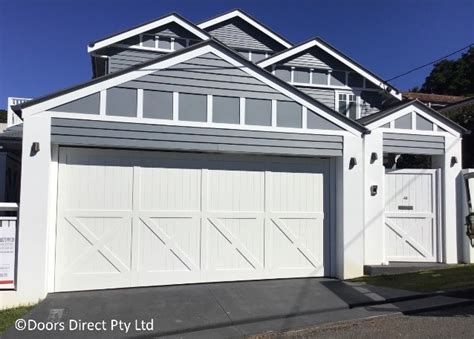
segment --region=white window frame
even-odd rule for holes
[[[361,116],[361,95],[360,91],[344,91],[336,90],[335,93],[335,109],[338,113],[339,111],[339,95],[344,93],[347,97],[346,98],[346,102],[347,108],[349,105],[349,95],[353,95],[355,96],[356,110],[356,119],[359,119]],[[349,112],[345,113],[346,117],[349,117]]]

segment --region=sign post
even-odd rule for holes
[[[0,219],[0,290],[9,289],[15,289],[15,279],[16,247],[16,234],[17,217],[5,217],[1,216]]]

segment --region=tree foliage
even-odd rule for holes
[[[471,47],[467,52],[463,54],[458,60],[443,60],[435,64],[432,71],[426,79],[419,92],[449,95],[470,96],[474,95],[474,47]]]
[[[462,146],[463,168],[474,168],[474,104],[473,104],[453,110],[444,113],[447,117],[472,132],[471,134],[463,136]]]
[[[7,121],[7,111],[3,109],[0,109],[0,123],[6,123]]]

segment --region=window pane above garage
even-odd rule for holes
[[[302,128],[302,106],[294,102],[278,101],[277,104],[277,127],[283,127]]]
[[[186,121],[196,121],[203,122],[207,121],[207,96],[205,95],[188,94],[184,93],[179,93],[179,120]]]
[[[249,125],[271,126],[272,109],[271,100],[251,99],[247,98],[245,108],[245,123]]]
[[[166,92],[147,90],[143,90],[143,117],[147,118],[166,119],[172,119],[173,115],[173,92]]]
[[[240,98],[235,97],[231,97],[213,96],[213,113],[212,118],[213,122],[220,123],[239,124],[240,120]]]
[[[117,116],[136,117],[137,113],[137,90],[128,88],[111,88],[107,90],[106,111],[106,115]]]

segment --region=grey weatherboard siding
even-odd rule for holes
[[[156,52],[152,51],[140,50],[117,48],[114,48],[107,52],[109,56],[108,61],[108,72],[111,73],[154,59],[166,53],[162,52]]]
[[[335,109],[335,91],[331,89],[321,89],[309,87],[305,87],[297,86],[296,87],[303,92],[308,95],[332,109]]]
[[[347,66],[342,63],[323,51],[315,47],[307,51],[302,52],[278,63],[279,65],[301,67],[320,69],[333,70],[335,69],[340,70],[350,70]]]
[[[230,47],[247,50],[255,50],[271,52],[276,52],[284,49],[283,47],[273,41],[269,38],[241,19],[239,17],[207,28],[206,31],[211,35],[226,45]]]
[[[383,144],[384,152],[402,154],[416,154],[439,155],[444,154],[444,136],[417,135],[413,134],[385,133],[383,133]]]
[[[56,118],[52,118],[51,137],[52,143],[67,146],[108,147],[130,149],[145,149],[180,150],[202,152],[219,152],[265,154],[292,156],[342,156],[343,137],[339,136],[270,132],[210,128],[188,127],[132,123],[97,121]]]
[[[267,99],[288,100],[288,98],[269,86],[256,79],[238,68],[212,54],[207,54],[145,76],[121,85],[121,87],[136,88],[140,88],[148,90],[156,90],[195,94],[208,94],[222,96],[241,97],[261,99]]]

